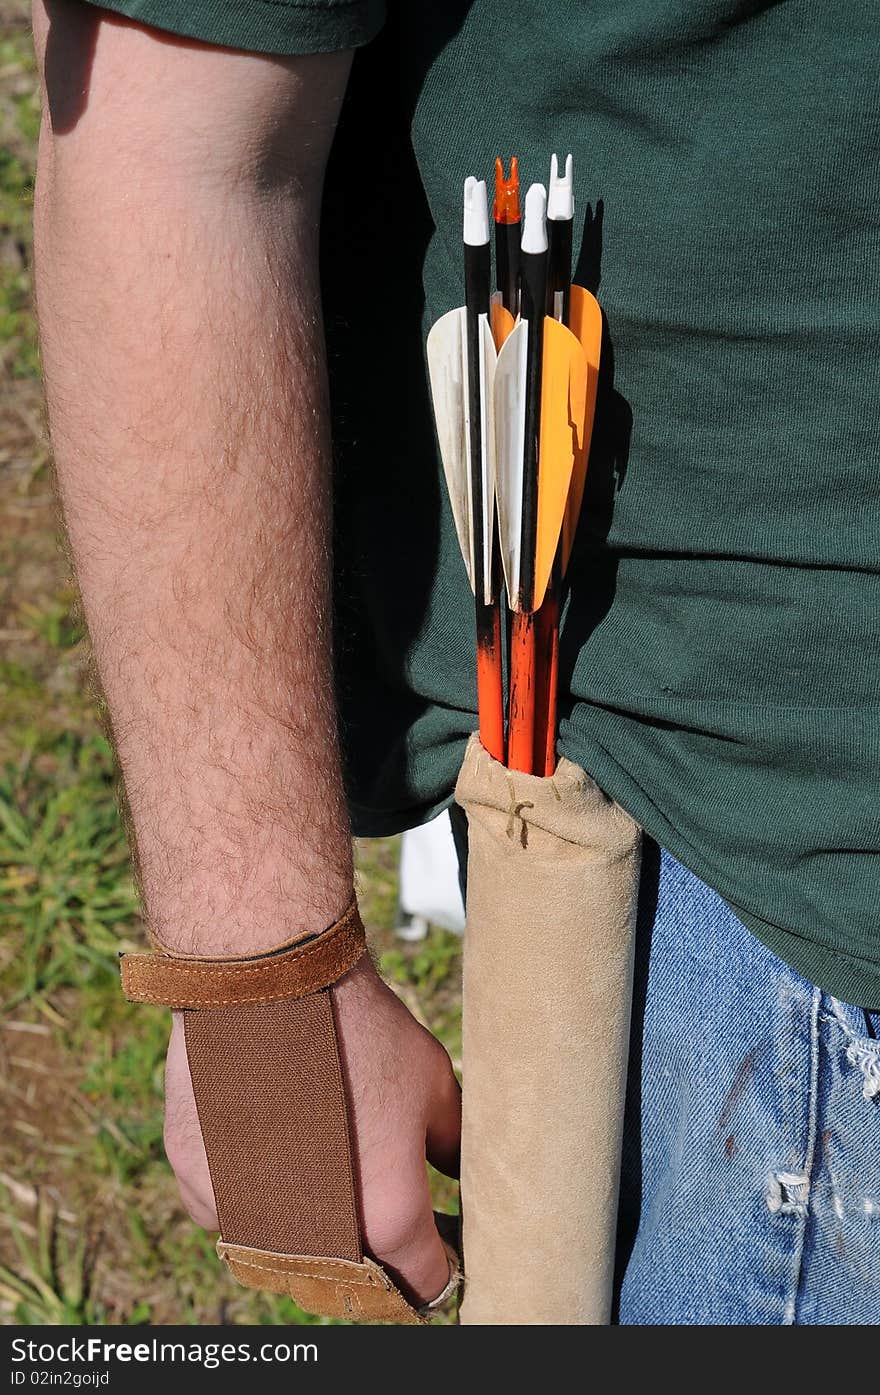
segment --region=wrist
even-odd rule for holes
[[[265,867],[231,887],[218,876],[201,886],[192,883],[185,888],[167,889],[160,895],[146,895],[149,928],[156,944],[173,955],[209,958],[248,957],[270,953],[296,936],[318,934],[341,918],[354,898],[352,869],[348,852],[348,866],[343,854],[335,867],[325,862],[306,875],[299,868]]]
[[[379,996],[385,996],[389,990],[380,975],[368,950],[353,967],[332,986],[332,994],[337,1011],[345,1015],[361,1010]]]

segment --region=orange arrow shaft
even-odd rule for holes
[[[535,773],[536,661],[537,653],[535,619],[535,613],[514,612],[512,618],[510,658],[510,689],[508,747],[508,768],[525,773]]]
[[[497,602],[489,605],[476,604],[477,635],[477,690],[480,740],[484,748],[495,759],[503,763],[505,757],[501,627],[500,606]]]
[[[535,773],[550,777],[556,769],[556,739],[559,650],[559,588],[555,569],[544,603],[535,616],[536,647],[535,744]]]

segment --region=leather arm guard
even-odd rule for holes
[[[454,1292],[458,1272],[450,1250],[450,1285],[428,1308],[415,1310],[381,1266],[365,1255],[359,1219],[346,1094],[329,987],[357,964],[366,948],[363,926],[355,902],[336,924],[316,935],[300,935],[266,954],[247,959],[205,959],[177,956],[160,947],[155,953],[121,956],[122,985],[128,1001],[163,1005],[183,1013],[187,1055],[220,1224],[219,1255],[242,1286],[288,1295],[308,1312],[352,1321],[422,1323]]]

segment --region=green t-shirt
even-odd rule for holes
[[[494,156],[517,154],[525,181],[546,180],[550,152],[575,155],[580,281],[597,291],[609,324],[590,476],[562,636],[560,748],[624,805],[658,841],[718,892],[772,949],[822,987],[865,1006],[880,1007],[880,574],[878,254],[880,250],[880,92],[874,0],[589,0],[464,0],[443,5],[394,4],[382,36],[358,55],[327,183],[324,268],[336,425],[340,682],[353,811],[359,832],[387,833],[425,819],[448,801],[476,708],[472,604],[439,471],[428,407],[422,344],[428,324],[462,300],[461,191],[466,173],[490,178]],[[382,5],[371,0],[109,0],[111,6],[164,28],[244,48],[292,53],[361,45],[382,26]],[[403,199],[409,235],[395,242],[389,209]]]

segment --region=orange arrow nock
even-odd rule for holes
[[[497,157],[495,163],[495,195],[493,212],[494,222],[504,224],[513,224],[520,221],[519,185],[517,156],[511,159],[510,176],[505,177],[501,158]]]

